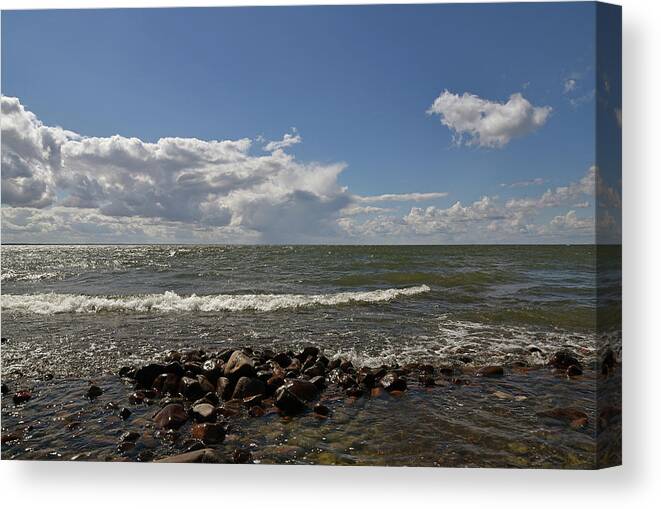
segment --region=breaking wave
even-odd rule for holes
[[[74,313],[130,312],[143,313],[244,311],[248,310],[264,312],[314,306],[331,306],[354,303],[375,303],[388,301],[405,296],[411,296],[431,291],[427,284],[414,287],[357,292],[346,292],[331,294],[308,295],[302,294],[247,294],[239,295],[223,294],[203,296],[192,295],[182,296],[170,291],[160,294],[137,296],[96,296],[69,294],[46,293],[23,295],[2,294],[2,310],[41,314]]]

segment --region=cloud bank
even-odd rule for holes
[[[452,132],[455,143],[491,148],[499,148],[508,144],[512,139],[530,134],[545,124],[551,114],[552,108],[548,106],[535,107],[519,93],[512,94],[505,103],[486,100],[467,92],[461,95],[455,94],[446,90],[437,97],[427,111],[428,115],[438,115],[442,124],[448,127]]]

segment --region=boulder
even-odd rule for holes
[[[153,388],[159,391],[163,394],[174,395],[178,394],[179,392],[180,377],[176,374],[172,373],[164,373],[157,376],[153,383]]]
[[[307,407],[305,401],[304,401],[293,393],[289,391],[287,387],[284,385],[277,389],[275,396],[275,405],[282,411],[289,414],[295,414],[304,411]]]
[[[9,390],[8,386],[4,383],[2,383],[1,386],[1,394],[4,395],[8,394]]]
[[[31,399],[33,394],[29,391],[25,390],[22,390],[17,392],[13,395],[13,400],[14,404],[21,404]]]
[[[579,366],[575,365],[570,365],[567,369],[565,374],[569,377],[573,377],[582,375],[582,370]]]
[[[216,388],[216,392],[222,401],[226,401],[231,399],[232,394],[233,390],[231,382],[228,378],[224,377],[219,377],[217,381]]]
[[[200,423],[194,425],[191,429],[191,434],[193,438],[201,440],[206,444],[219,443],[224,441],[226,433],[226,425],[223,423]]]
[[[91,385],[86,392],[86,397],[90,399],[90,400],[94,400],[95,399],[103,393],[103,390],[99,387],[95,385]]]
[[[299,398],[304,401],[310,401],[318,396],[319,390],[315,384],[308,380],[300,379],[290,379],[283,385],[287,390]]]
[[[198,399],[204,395],[208,391],[204,391],[198,380],[185,376],[181,378],[179,385],[179,391],[186,399],[190,400],[194,400]]]
[[[278,354],[274,356],[272,360],[276,362],[283,369],[290,365],[292,360],[291,357],[284,353],[278,353]]]
[[[136,370],[135,375],[135,380],[137,384],[138,388],[148,388],[152,387],[154,381],[157,376],[165,372],[166,367],[162,364],[153,363],[143,366]]]
[[[174,429],[178,428],[188,420],[188,415],[183,405],[175,403],[166,405],[155,414],[153,419],[157,427],[167,429]]]
[[[231,399],[242,399],[254,396],[266,394],[267,389],[265,383],[257,378],[241,377],[237,382]]]
[[[201,403],[193,406],[191,412],[194,419],[198,422],[212,422],[216,420],[217,413],[216,408],[212,405],[208,403]]]
[[[582,367],[580,362],[576,358],[573,353],[567,350],[562,350],[553,354],[549,360],[548,363],[549,366],[562,370],[566,370],[570,366],[574,365],[580,368]]]
[[[397,391],[403,391],[407,389],[407,384],[405,379],[401,377],[395,372],[392,371],[387,373],[382,377],[380,381],[380,385],[388,392]]]
[[[502,366],[483,366],[476,371],[476,376],[481,377],[500,377],[504,375],[504,371]]]
[[[221,462],[214,450],[209,448],[206,448],[167,457],[155,461],[158,463],[217,463]]]
[[[214,392],[216,388],[215,384],[211,383],[207,378],[206,376],[202,375],[197,375],[196,379],[199,383],[202,390],[205,394],[210,392]]]
[[[238,350],[233,352],[224,367],[224,376],[231,380],[235,381],[242,377],[254,377],[256,373],[253,360],[241,351]]]

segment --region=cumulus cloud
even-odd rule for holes
[[[502,147],[509,143],[512,139],[530,134],[545,124],[551,114],[552,108],[548,106],[537,107],[533,105],[519,93],[512,94],[506,103],[490,101],[469,93],[460,95],[452,93],[446,90],[436,98],[426,113],[438,115],[442,124],[448,127],[453,133],[455,143],[494,148]]]
[[[265,240],[300,240],[309,234],[322,235],[338,229],[335,221],[352,198],[346,189],[338,184],[337,177],[345,168],[344,163],[324,164],[300,162],[282,149],[301,141],[298,133],[288,134],[280,141],[267,144],[271,153],[259,156],[251,154],[253,139],[208,141],[191,138],[163,138],[153,143],[117,135],[103,138],[87,137],[56,127],[47,127],[17,99],[2,96],[2,202],[4,206],[42,208],[51,207],[62,216],[62,207],[93,211],[96,215],[88,217],[101,225],[99,218],[126,218],[125,225],[138,218],[191,225],[202,228],[212,227],[243,230],[249,236],[256,233]],[[18,226],[8,221],[5,231]],[[46,221],[46,214],[34,218]]]

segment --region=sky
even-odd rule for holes
[[[617,22],[598,38],[596,8],[593,3],[315,7],[2,11],[2,242],[103,242],[430,244],[479,243],[585,243],[619,241],[621,226],[620,136],[622,120],[619,59],[597,57],[597,44],[616,41]],[[608,143],[596,154],[595,117],[603,126]]]

